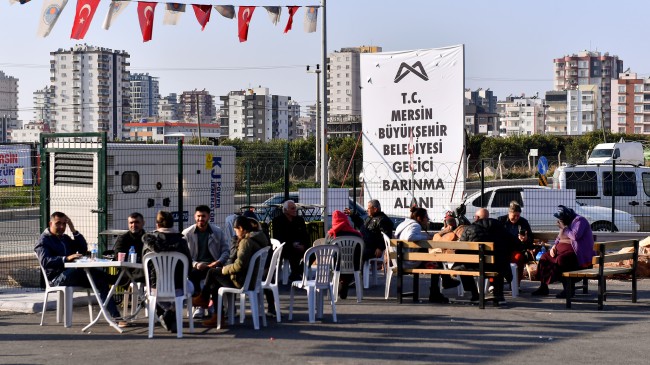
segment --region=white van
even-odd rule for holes
[[[575,189],[577,202],[585,204],[610,208],[612,204],[612,165],[566,165],[556,169],[553,176],[553,189]],[[633,215],[640,226],[641,231],[650,231],[650,167],[623,165],[616,165],[615,172],[614,205],[616,209],[625,211]]]
[[[587,164],[611,164],[614,159],[616,160],[617,164],[629,164],[639,166],[644,166],[644,156],[643,145],[639,142],[626,142],[622,139],[617,143],[603,143],[596,146],[587,160]]]

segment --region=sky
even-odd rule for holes
[[[380,0],[328,0],[327,5],[327,53],[350,46],[375,45],[389,51],[435,48],[465,44],[465,88],[491,88],[500,101],[510,95],[541,95],[553,88],[553,59],[585,50],[608,52],[624,60],[624,67],[644,77],[650,76],[650,48],[647,41],[650,31],[647,25],[650,1],[619,0],[615,2],[598,0],[544,1],[402,0],[391,2]],[[135,4],[130,4],[107,31],[101,27],[110,2],[102,0],[86,35],[82,41],[69,39],[77,0],[70,0],[49,36],[41,39],[36,36],[42,5],[42,0],[34,0],[24,5],[10,5],[8,0],[0,1],[0,71],[19,79],[19,115],[24,122],[33,119],[32,104],[33,92],[49,84],[50,52],[82,43],[129,52],[131,72],[146,72],[159,78],[161,95],[204,88],[217,97],[230,91],[260,86],[268,87],[273,94],[288,95],[301,104],[303,114],[316,99],[316,75],[306,73],[306,65],[322,64],[321,11],[316,34],[303,31],[304,8],[299,9],[294,18],[293,29],[284,35],[283,30],[288,18],[287,5],[320,5],[320,0],[177,1],[190,4],[284,6],[280,23],[274,27],[263,7],[256,8],[251,20],[248,41],[240,44],[237,34],[237,21],[223,18],[213,9],[211,19],[203,31],[189,7],[176,26],[162,25],[164,4],[160,3],[156,8],[152,41],[142,42]]]

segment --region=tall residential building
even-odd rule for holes
[[[180,139],[188,141],[193,138],[198,138],[199,134],[199,127],[197,123],[174,122],[143,122],[125,123],[126,134],[125,139],[133,141],[142,141],[153,142],[172,143],[176,142]],[[217,124],[211,123],[201,124],[201,130],[200,134],[202,139],[209,138],[219,139],[220,135],[220,128]]]
[[[601,52],[584,51],[577,54],[568,55],[553,60],[555,73],[554,82],[554,90],[558,91],[565,90],[574,90],[580,85],[597,85],[600,90],[601,110],[600,110],[603,127],[609,129],[611,126],[611,83],[613,79],[617,79],[619,74],[623,72],[623,61],[614,55],[610,56],[608,52],[601,55]]]
[[[530,98],[524,97],[507,97],[505,101],[501,101],[497,103],[498,107],[500,122],[500,134],[509,136],[516,135],[523,135],[544,134],[544,100],[534,97]]]
[[[167,121],[176,121],[180,119],[179,106],[178,101],[178,97],[176,93],[171,93],[167,96],[163,97],[159,100],[158,109],[158,115],[160,120]]]
[[[616,133],[639,134],[650,134],[650,78],[639,78],[636,73],[625,72],[619,75],[618,79],[612,81],[612,122],[611,131]]]
[[[493,136],[499,135],[499,116],[497,113],[497,98],[490,89],[484,90],[480,88],[475,91],[465,90],[464,106],[465,124],[465,129],[469,135],[478,134]]]
[[[50,86],[45,86],[43,89],[37,90],[33,92],[34,115],[33,119],[34,121],[47,124],[49,126],[51,118],[51,111],[53,92],[53,88]]]
[[[149,74],[136,73],[130,75],[130,98],[131,116],[133,121],[139,121],[143,119],[154,120],[158,117],[159,93],[159,82],[157,77],[150,76]]]
[[[212,123],[214,118],[216,117],[216,110],[214,102],[214,97],[208,91],[204,90],[200,91],[195,90],[193,91],[185,91],[180,95],[179,102],[179,110],[182,114],[181,116],[184,121],[189,122],[196,122],[199,117],[202,124],[207,123]]]
[[[550,91],[546,93],[546,114],[545,118],[546,130],[548,134],[561,135],[581,135],[593,131],[598,130],[602,128],[601,99],[601,94],[598,86],[593,84],[587,84],[585,85],[579,85],[569,90],[557,91]]]
[[[114,51],[106,48],[83,45],[77,45],[67,50],[61,49],[50,53],[52,57],[50,73],[50,79],[53,92],[50,128],[54,133],[89,132],[106,132],[111,139],[121,139],[123,124],[131,120],[130,107],[130,81],[128,67],[129,54],[124,51]]]
[[[223,104],[219,114],[223,137],[233,139],[245,139],[251,141],[269,141],[273,139],[283,139],[288,140],[299,138],[296,127],[300,112],[300,105],[292,100],[290,96],[271,95],[268,88],[259,87],[256,88],[238,91],[231,91],[228,95],[219,97]],[[227,129],[227,135],[223,134]]]
[[[381,52],[383,48],[376,46],[345,47],[328,55],[328,59],[329,69],[327,81],[328,89],[328,134],[334,136],[356,136],[361,130],[361,107],[360,54]]]
[[[18,120],[18,79],[14,77],[6,75],[4,72],[0,71],[0,127],[2,128],[0,131],[0,142],[11,141],[11,131],[20,128],[20,123]]]

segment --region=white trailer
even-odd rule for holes
[[[169,210],[176,218],[175,228],[179,228],[179,219],[184,228],[194,223],[193,215],[196,205],[208,205],[211,209],[211,222],[223,227],[226,217],[234,212],[235,172],[235,151],[234,147],[185,145],[182,149],[182,173],[178,168],[181,157],[177,145],[107,143],[105,156],[89,148],[85,142],[75,143],[54,142],[46,144],[49,162],[48,177],[48,215],[55,211],[61,211],[70,216],[78,230],[83,233],[89,243],[100,242],[102,233],[113,230],[127,229],[127,218],[133,211],[144,215],[146,231],[155,229],[155,216],[158,210]],[[179,175],[182,183],[182,209],[179,209]]]

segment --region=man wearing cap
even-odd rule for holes
[[[571,271],[590,266],[594,253],[593,248],[594,244],[593,235],[589,222],[583,217],[576,214],[573,210],[562,205],[558,205],[558,210],[554,215],[557,220],[560,231],[555,241],[555,245],[550,250],[543,254],[539,261],[537,274],[540,281],[540,287],[531,295],[540,296],[549,295],[549,290],[548,285],[554,282],[561,280],[563,272]],[[562,292],[556,295],[557,298],[566,298],[566,287]]]

